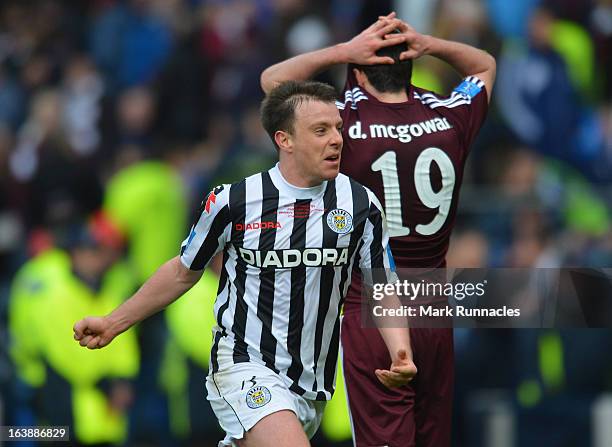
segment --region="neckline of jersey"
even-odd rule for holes
[[[375,105],[388,108],[401,108],[407,105],[412,105],[415,103],[414,92],[414,86],[409,85],[406,92],[408,97],[407,101],[399,102],[396,103],[384,102],[380,100],[373,94],[363,87],[363,89],[368,97],[372,104]]]
[[[284,178],[279,168],[278,162],[269,172],[272,181],[278,190],[288,192],[293,197],[297,199],[313,199],[323,195],[329,182],[325,181],[318,185],[311,187],[299,187],[291,184]]]

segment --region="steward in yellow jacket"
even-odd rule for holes
[[[84,314],[106,314],[133,293],[135,285],[132,273],[122,262],[117,262],[118,244],[107,223],[99,218],[86,225],[70,230],[71,245],[68,252],[55,249],[46,251],[27,262],[17,274],[12,285],[9,307],[10,350],[18,378],[35,390],[32,406],[39,425],[70,425],[70,439],[81,444],[121,444],[127,437],[127,409],[132,399],[131,388],[127,380],[135,376],[139,367],[139,352],[135,333],[130,331],[108,350],[85,351],[73,342],[72,328],[74,321]]]

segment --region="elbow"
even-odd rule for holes
[[[171,260],[174,278],[175,278],[180,287],[186,290],[190,288],[197,283],[202,275],[203,271],[195,271],[190,269],[183,264],[178,256]]]
[[[279,70],[276,69],[275,66],[271,66],[263,71],[260,77],[260,84],[263,91],[266,95],[271,91],[282,83],[290,79],[285,79],[279,75]]]
[[[275,83],[272,79],[272,77],[270,74],[270,68],[264,70],[261,75],[260,78],[260,84],[263,91],[266,95],[275,87]]]
[[[496,60],[492,55],[488,54],[490,61],[491,85],[493,85],[495,81],[496,78],[497,66]]]
[[[496,73],[496,69],[497,65],[496,60],[492,55],[487,52],[485,52],[487,61],[488,71],[491,71],[492,73]]]
[[[484,52],[483,69],[481,76],[488,86],[488,90],[494,84],[496,76],[497,65],[496,60],[490,53]]]

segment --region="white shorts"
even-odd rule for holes
[[[289,390],[279,375],[265,366],[253,363],[238,363],[224,370],[209,374],[206,381],[206,386],[208,393],[208,398],[221,426],[226,433],[226,438],[217,445],[221,447],[232,447],[236,445],[234,441],[242,438],[255,424],[268,415],[283,410],[289,410],[295,413],[309,439],[314,435],[320,424],[326,402],[308,400]]]

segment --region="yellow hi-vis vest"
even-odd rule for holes
[[[50,250],[29,261],[17,274],[12,290],[10,308],[10,328],[13,341],[11,352],[17,368],[17,374],[27,383],[34,387],[41,387],[45,382],[45,363],[72,385],[72,429],[75,437],[81,444],[108,443],[122,443],[127,435],[127,419],[125,414],[118,413],[111,409],[105,394],[95,386],[101,379],[130,378],[137,374],[139,366],[139,350],[135,333],[132,329],[121,335],[108,346],[100,350],[89,350],[80,346],[73,338],[73,324],[87,315],[106,315],[130,295],[134,288],[134,278],[123,263],[116,264],[105,274],[100,291],[96,295],[72,273],[70,257],[65,253],[58,250]]]
[[[338,361],[335,391],[333,397],[326,406],[321,424],[321,428],[326,438],[331,441],[336,442],[346,441],[352,439],[352,435],[346,390],[343,374],[341,357],[339,356]]]
[[[539,332],[537,339],[537,348],[539,372],[539,378],[529,378],[522,381],[517,388],[517,400],[524,407],[529,408],[538,405],[546,394],[558,392],[564,388],[565,384],[564,350],[562,340],[559,331],[549,330]]]
[[[126,235],[129,241],[129,260],[137,274],[139,280],[142,284],[155,272],[158,267],[178,253],[181,241],[188,229],[186,219],[188,213],[186,194],[181,178],[169,165],[156,161],[146,161],[135,164],[124,169],[111,178],[107,186],[104,201],[104,210]]]

